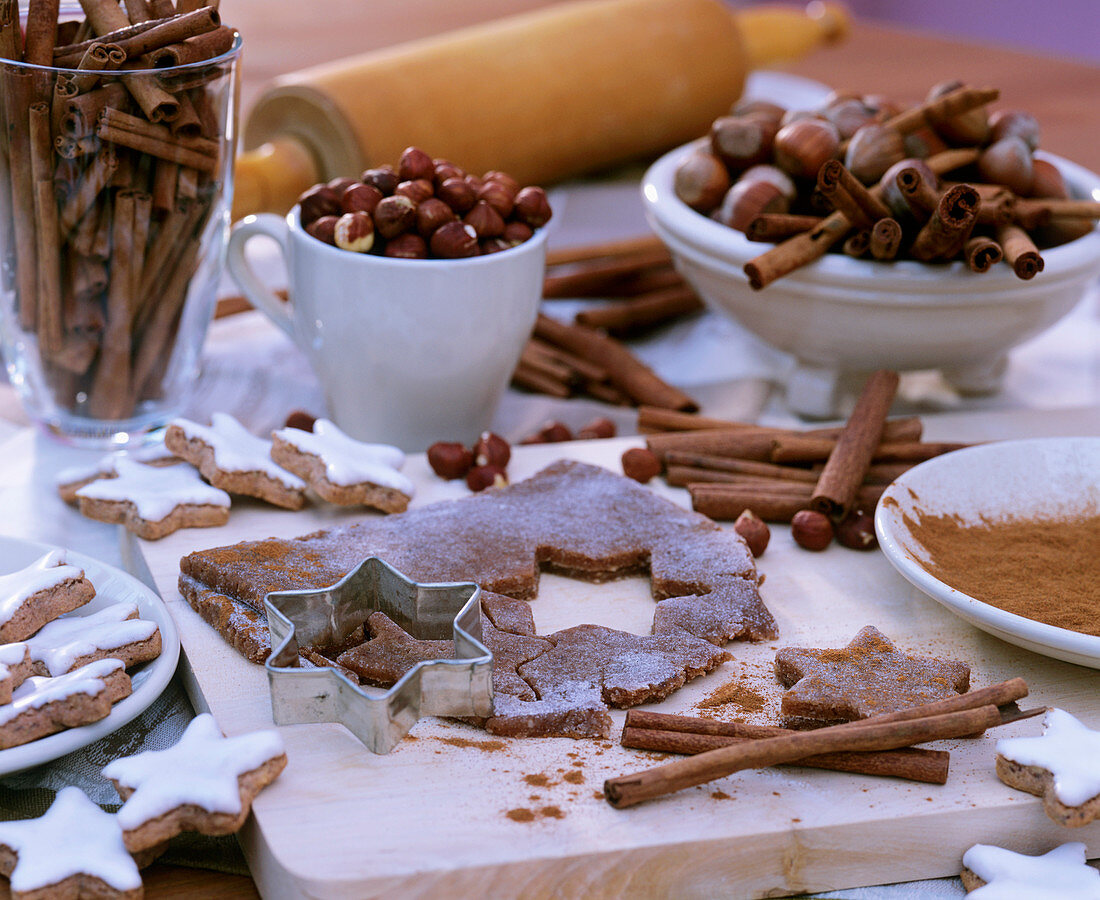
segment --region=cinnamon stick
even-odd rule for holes
[[[870,234],[870,253],[875,260],[887,261],[895,258],[900,248],[903,236],[902,228],[897,220],[891,217],[884,217],[875,222]]]
[[[940,97],[923,103],[893,116],[884,123],[888,127],[896,130],[905,135],[927,125],[934,125],[938,121],[956,116],[992,103],[999,97],[999,90],[990,88],[974,88],[963,86]]]
[[[746,475],[799,482],[806,484],[815,484],[819,476],[807,469],[778,465],[770,463],[705,454],[674,451],[663,454],[663,462],[668,466],[690,467],[696,469],[706,469],[718,472]]]
[[[979,235],[970,238],[963,247],[963,255],[970,270],[979,273],[984,273],[1003,259],[1003,252],[1001,246],[989,236]]]
[[[653,233],[628,239],[548,250],[546,256],[546,267],[550,267],[584,262],[612,257],[634,255],[664,249],[664,243]]]
[[[19,12],[17,0],[0,0],[0,57],[18,62],[23,60],[23,40],[19,20]]]
[[[697,718],[632,709],[628,711],[621,739],[622,747],[693,755],[733,743],[797,733],[781,727]],[[949,752],[914,748],[900,748],[882,752],[841,753],[807,757],[793,764],[801,766],[854,773],[893,777],[925,783],[945,784],[948,773],[950,756]]]
[[[900,380],[896,371],[879,370],[869,377],[829,457],[813,492],[811,507],[837,520],[842,519],[848,512],[881,440],[884,426]]]
[[[784,213],[763,213],[751,220],[745,230],[745,235],[749,241],[770,242],[780,241],[807,231],[816,226],[822,221],[822,217],[818,216]]]
[[[1029,280],[1044,269],[1045,263],[1034,242],[1022,228],[1013,224],[1006,224],[997,227],[997,241],[1001,246],[1005,260],[1013,269],[1017,277],[1023,280]]]
[[[56,43],[60,0],[29,0],[23,46],[23,61],[29,64],[39,66],[51,66],[53,58],[53,48]]]
[[[769,522],[789,522],[797,512],[811,508],[812,486],[774,480],[735,484],[712,482],[689,482],[686,486],[690,494],[693,510],[718,521],[734,521],[744,510],[751,510],[762,519]],[[886,485],[867,485],[858,488],[853,498],[854,503],[863,509],[873,509],[885,490]]]
[[[871,238],[871,232],[868,230],[858,230],[851,234],[843,243],[842,249],[845,254],[854,258],[858,258],[866,255],[869,250]]]
[[[603,790],[607,801],[616,808],[623,808],[695,785],[702,784],[747,768],[758,768],[795,761],[824,753],[891,750],[933,740],[960,737],[980,732],[1001,723],[1001,716],[996,706],[983,707],[904,721],[883,723],[868,720],[858,723],[740,743],[715,749],[634,774],[606,780]]]
[[[634,299],[615,303],[601,308],[585,310],[577,313],[575,319],[577,324],[604,329],[618,337],[626,336],[664,324],[672,320],[700,312],[705,308],[693,288],[681,286],[640,295]]]
[[[528,341],[527,348],[532,354],[561,363],[571,369],[581,378],[587,381],[601,382],[607,379],[607,372],[605,368],[598,364],[533,337]]]
[[[640,432],[689,431],[751,427],[758,427],[750,424],[703,416],[699,414],[646,406],[639,406],[638,411],[638,428]]]
[[[1046,198],[1018,199],[1016,203],[1016,213],[1022,215],[1026,215],[1041,212],[1048,218],[1100,219],[1100,202],[1089,200]]]
[[[818,259],[849,232],[851,225],[843,213],[833,212],[808,231],[803,232],[780,243],[745,264],[744,270],[754,291],[762,289],[776,280]]]
[[[641,250],[635,253],[617,255],[585,264],[580,270],[568,274],[548,276],[544,282],[543,295],[547,298],[576,297],[601,297],[608,288],[651,268],[668,265],[671,260],[670,252],[662,245]]]
[[[167,68],[191,65],[209,60],[228,52],[234,43],[236,31],[228,26],[222,25],[214,29],[178,42],[163,46],[151,52],[149,56],[155,69]]]
[[[83,174],[73,193],[63,207],[60,214],[60,227],[63,235],[67,235],[92,207],[96,199],[111,179],[118,166],[118,157],[113,147],[104,146],[95,156]]]
[[[172,135],[170,130],[166,129],[162,133],[158,126],[118,113],[112,115],[110,110],[105,110],[96,126],[96,134],[103,140],[210,174],[216,173],[219,162],[217,153],[208,151],[213,142],[200,138],[188,138]]]
[[[635,357],[622,344],[599,332],[582,326],[571,326],[540,314],[536,322],[534,334],[540,338],[593,361],[606,368],[610,382],[638,403],[691,411],[698,409],[698,404],[683,392],[665,382]]]
[[[57,208],[53,187],[53,151],[50,128],[50,110],[47,103],[33,103],[24,115],[27,119],[34,195],[37,308],[36,319],[40,345],[46,358],[59,351],[63,341],[62,304],[60,276],[61,263]]]
[[[35,83],[29,72],[5,68],[2,72],[5,104],[11,124],[9,136],[9,172],[12,201],[12,224],[15,241],[16,271],[15,275],[19,301],[20,326],[26,331],[33,331],[36,326],[38,309],[35,216],[35,192],[28,129],[29,121],[26,115],[15,114],[15,110],[27,110],[33,102]]]
[[[565,399],[573,394],[572,390],[566,382],[556,378],[542,370],[533,367],[522,361],[517,364],[512,374],[511,381],[515,386],[538,393]]]
[[[854,226],[861,229],[870,229],[875,222],[890,215],[890,209],[852,174],[840,160],[832,159],[824,163],[818,173],[817,184],[820,191],[841,211],[846,215]]]
[[[968,185],[954,185],[942,195],[928,220],[915,237],[909,249],[910,255],[921,261],[949,258],[957,254],[969,237],[974,226],[981,201],[977,192]]]
[[[115,196],[111,238],[112,242],[111,268],[107,299],[107,321],[102,340],[100,355],[89,393],[89,410],[94,417],[101,419],[122,419],[128,416],[132,408],[132,378],[131,359],[132,345],[131,276],[134,199],[130,192],[122,191]]]
[[[877,463],[912,463],[919,462],[973,445],[962,442],[887,441],[878,445],[873,454],[873,460]],[[781,436],[773,439],[770,461],[783,464],[812,463],[826,461],[835,448],[835,441],[797,435]]]

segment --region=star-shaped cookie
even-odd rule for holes
[[[281,738],[276,731],[260,731],[224,738],[211,714],[200,714],[191,722],[177,744],[165,750],[149,751],[111,761],[103,770],[103,776],[112,781],[125,802],[117,814],[127,848],[133,853],[159,844],[184,831],[197,831],[204,834],[225,834],[237,831],[248,816],[254,796],[280,773],[287,763]]]
[[[1070,827],[1085,825],[1100,816],[1100,732],[1089,729],[1071,714],[1060,709],[1052,708],[1045,713],[1043,734],[1039,736],[1000,739],[997,744],[996,770],[999,778],[1007,785],[1041,797],[1047,814],[1055,821]]]
[[[125,846],[116,816],[108,813],[95,804],[78,788],[70,786],[61,789],[45,815],[35,819],[0,822],[0,870],[10,878],[13,898],[32,896],[101,897],[116,900],[136,900],[143,895],[141,877],[137,865]]]
[[[116,460],[117,477],[92,481],[76,491],[81,513],[96,520],[123,524],[138,536],[148,540],[158,539],[182,527],[218,526],[228,522],[230,502],[228,494],[203,482],[198,472],[190,464],[153,467],[136,463],[126,458]]]
[[[1086,864],[1086,845],[1082,843],[1066,843],[1040,856],[1031,856],[988,845],[973,845],[963,856],[962,882],[975,900],[1012,900],[1018,898],[1029,900],[1063,900],[1071,897],[1077,900],[1100,900],[1100,872]]]
[[[208,427],[184,418],[178,418],[169,423],[165,433],[165,446],[177,456],[195,466],[210,484],[231,493],[255,497],[284,508],[299,509],[305,504],[306,484],[302,479],[276,464],[271,458],[271,441],[252,434],[232,416],[221,412],[214,412]]]
[[[839,722],[865,718],[947,698],[969,689],[969,666],[958,661],[927,657],[910,656],[902,652],[884,635],[872,626],[865,626],[844,649],[781,648],[776,654],[775,668],[778,679],[788,690],[782,698],[781,711],[786,721],[796,724]]]

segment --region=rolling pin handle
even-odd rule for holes
[[[842,3],[813,0],[803,9],[773,5],[761,5],[735,10],[734,17],[741,35],[748,69],[753,70],[796,60],[818,47],[844,40],[850,29],[850,13]]]
[[[284,213],[293,206],[300,194],[321,180],[322,176],[316,157],[305,144],[291,136],[281,136],[253,150],[242,153],[236,159],[234,179],[233,220],[250,213],[264,211]]]

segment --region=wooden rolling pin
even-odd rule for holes
[[[754,66],[796,56],[846,33],[847,13],[833,4],[811,3],[804,11],[772,5],[733,12],[719,0],[578,0],[311,68],[278,79],[252,109],[244,130],[245,152],[237,159],[234,217],[263,210],[285,211],[311,184],[337,176],[356,175],[367,166],[396,162],[405,146],[416,145],[478,173],[492,169],[507,171],[523,183],[545,184],[660,151],[699,136],[740,96],[747,73]]]

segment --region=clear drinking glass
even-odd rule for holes
[[[237,138],[239,34],[222,35],[229,48],[206,60],[178,65],[181,56],[144,54],[138,63],[153,66],[135,71],[77,68],[80,50],[72,51],[64,69],[0,59],[0,97],[5,125],[0,136],[0,349],[9,377],[30,417],[60,439],[83,445],[120,446],[135,442],[182,410],[198,374],[202,344],[213,311],[230,221],[233,154]]]

